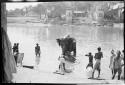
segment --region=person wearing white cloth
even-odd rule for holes
[[[110,62],[109,67],[111,70],[113,76],[114,71],[113,73],[114,66],[113,68],[113,65],[114,59],[116,56],[114,52],[114,50],[112,50],[111,53]]]
[[[93,69],[92,78],[94,78],[94,73],[96,69],[98,72],[98,79],[100,76],[101,67],[100,69],[101,62],[101,58],[103,58],[103,53],[101,52],[101,48],[99,46],[98,51],[98,53],[96,53],[94,58],[96,59],[96,62]]]
[[[65,73],[65,60],[62,54],[61,56],[59,56],[58,60],[60,61],[59,68],[59,70],[55,70],[57,71],[53,73],[58,73],[62,75],[66,74]]]
[[[124,50],[123,50],[121,55],[122,61],[121,60],[122,68],[121,79],[124,79]]]

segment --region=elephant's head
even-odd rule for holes
[[[56,39],[59,46],[61,46],[62,50],[64,48],[65,44],[64,39],[62,38],[58,39]]]

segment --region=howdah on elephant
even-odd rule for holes
[[[65,38],[56,39],[57,41],[57,42],[62,49],[62,55],[64,56],[65,60],[67,60],[71,62],[75,62],[76,52],[76,41],[73,37],[72,39],[69,35]]]

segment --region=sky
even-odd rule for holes
[[[6,9],[9,10],[13,10],[17,8],[21,9],[22,8],[26,6],[30,6],[30,5],[34,6],[40,3],[44,3],[42,2],[7,2],[6,5]],[[68,6],[70,3],[67,3]]]
[[[22,8],[26,6],[30,6],[30,5],[34,6],[40,3],[43,3],[41,2],[25,2],[21,3],[23,2],[19,2],[11,3],[13,2],[9,3],[10,2],[6,3],[6,9],[9,10],[15,10],[13,9],[20,8],[18,9]]]

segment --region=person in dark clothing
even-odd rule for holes
[[[13,55],[15,51],[16,53],[16,43],[14,43],[14,45],[12,49],[13,49]]]
[[[37,43],[35,48],[36,60],[36,69],[37,67],[37,66],[40,62],[40,54],[41,52],[39,44]]]
[[[100,47],[96,50],[98,50],[98,53],[96,53],[94,59],[95,57],[96,62],[93,69],[92,78],[94,78],[94,73],[96,69],[98,72],[98,77],[99,79],[101,69],[100,68],[101,62],[101,58],[103,58],[103,53],[101,52],[101,48]]]
[[[19,53],[19,43],[17,43],[16,46],[16,52]]]
[[[90,57],[89,58],[89,62],[87,66],[86,65],[86,70],[89,66],[93,68],[93,56],[91,52],[90,53],[85,55],[86,56]]]
[[[40,58],[40,51],[41,53],[40,48],[40,47],[38,43],[37,42],[35,49],[35,53],[37,57],[37,54]]]
[[[19,48],[19,43],[14,43],[14,45],[12,49],[13,49],[13,53],[15,60],[17,66],[17,62],[19,51],[18,46]]]

